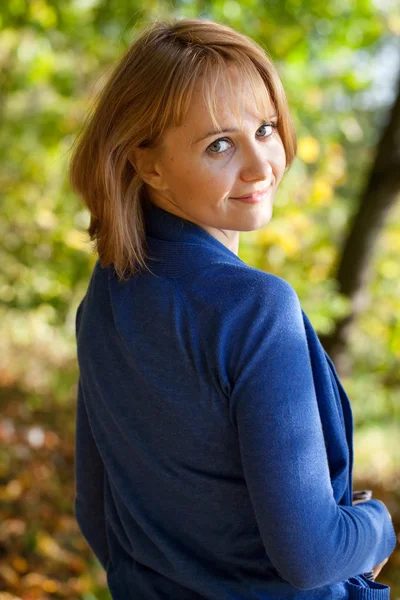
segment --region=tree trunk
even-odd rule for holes
[[[385,130],[377,148],[376,158],[368,176],[361,198],[359,209],[352,222],[337,269],[338,291],[351,300],[351,313],[337,322],[335,329],[330,335],[319,335],[322,344],[342,376],[349,376],[351,366],[346,352],[350,331],[358,315],[370,304],[367,288],[371,274],[370,263],[379,235],[385,224],[392,207],[399,198],[400,188],[400,79],[399,77],[397,95]]]

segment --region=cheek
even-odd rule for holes
[[[171,165],[168,171],[169,187],[173,190],[174,194],[177,198],[183,198],[187,199],[192,198],[196,198],[204,194],[204,191],[208,184],[207,173],[199,166],[182,160],[179,164],[175,161],[175,163]]]
[[[205,192],[208,196],[219,197],[228,193],[237,174],[237,166],[234,165],[234,161],[229,161],[226,165],[224,159],[211,159],[203,156],[189,160],[185,157],[181,157],[179,161],[176,157],[168,163],[168,176],[170,189],[173,189],[175,196],[180,197],[183,195],[187,197],[194,198],[204,197]]]
[[[202,161],[198,161],[188,166],[183,175],[186,183],[195,193],[198,190],[204,190],[204,188],[210,188],[211,185],[213,189],[220,188],[228,176],[227,170],[223,168],[221,162],[219,165],[217,160],[214,161],[205,159]]]
[[[208,168],[203,170],[202,181],[199,181],[199,186],[206,187],[209,195],[211,195],[216,198],[226,195],[232,186],[232,183],[235,179],[237,171],[237,167],[232,162],[223,165],[223,159],[210,161]]]
[[[278,160],[277,161],[280,167],[284,168],[286,164],[286,155],[283,143],[279,138],[279,142],[276,147],[276,155]]]

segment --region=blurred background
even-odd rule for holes
[[[296,289],[303,307],[334,363],[353,407],[355,430],[354,490],[368,488],[389,507],[396,531],[400,534],[400,34],[400,7],[397,0],[182,0],[177,2],[106,0],[2,0],[0,16],[0,190],[1,200],[0,227],[0,498],[0,600],[42,600],[55,599],[110,600],[104,573],[79,531],[73,515],[75,413],[78,375],[75,340],[75,314],[96,259],[85,230],[90,220],[81,200],[72,194],[68,185],[69,150],[95,94],[102,87],[109,71],[142,26],[155,17],[201,17],[224,23],[257,40],[274,60],[286,91],[298,134],[298,155],[277,192],[272,220],[263,230],[241,233],[239,256],[249,264],[285,278]],[[392,600],[400,600],[400,551],[398,546],[376,580],[392,586]]]

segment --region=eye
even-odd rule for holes
[[[264,127],[270,127],[273,129],[277,129],[278,127],[278,122],[273,123],[271,122],[269,123],[264,123],[260,126],[259,130],[260,129]],[[263,136],[260,137],[271,137],[274,132],[272,130],[270,134],[271,135]]]
[[[207,147],[206,151],[210,154],[217,155],[221,155],[227,152],[229,148],[226,149],[220,152],[215,152],[211,150],[213,146],[220,144],[224,142],[227,143],[231,143],[231,139],[224,137],[220,138],[219,138],[213,142]],[[270,122],[271,123],[264,123],[260,126],[259,130],[265,127],[270,127],[274,130],[278,128],[278,123],[274,123]],[[259,136],[262,138],[268,138],[272,136],[274,132],[275,131],[272,131],[269,135],[265,135]]]

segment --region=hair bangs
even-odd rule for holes
[[[183,124],[193,96],[195,87],[198,81],[201,76],[205,58],[199,57],[194,54],[191,58],[190,63],[190,69],[186,61],[182,61],[178,68],[174,83],[169,92],[168,104],[170,108],[168,112],[170,116],[168,124],[179,127]]]
[[[201,89],[204,102],[208,110],[214,127],[221,128],[222,124],[217,120],[216,91],[220,85],[227,92],[229,107],[240,125],[243,126],[243,114],[245,108],[256,117],[267,120],[274,111],[279,118],[276,106],[272,101],[268,88],[260,73],[251,60],[246,60],[242,55],[238,54],[237,60],[226,59],[217,54],[213,60],[207,60],[201,73]],[[190,97],[186,106],[190,105]],[[250,104],[248,100],[250,94]]]

